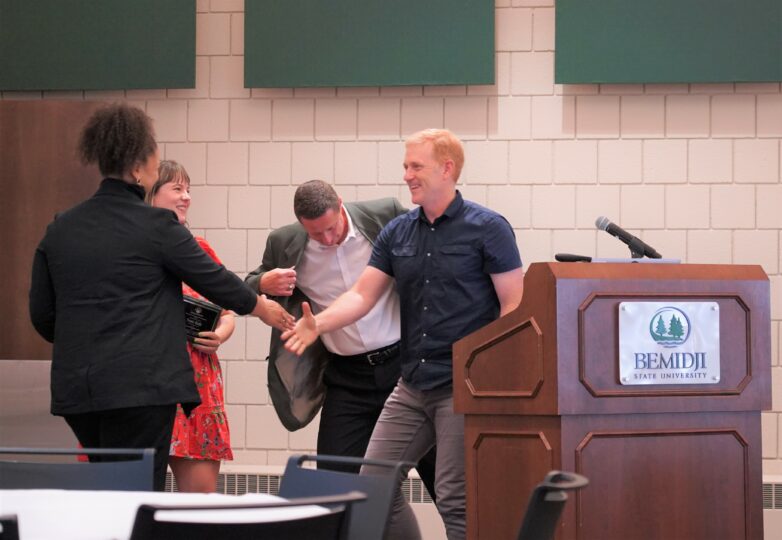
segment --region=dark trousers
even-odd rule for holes
[[[165,487],[165,479],[173,427],[176,411],[176,404],[172,405],[137,407],[68,415],[64,415],[65,420],[71,428],[82,446],[86,448],[154,448],[154,491],[163,491]],[[95,456],[90,459],[108,461],[126,459],[121,456]]]
[[[321,412],[317,444],[317,454],[356,457],[364,457],[371,436],[384,405],[400,376],[399,358],[391,359],[383,364],[374,366],[358,361],[344,362],[344,358],[335,356],[330,363],[325,376],[327,388],[325,400]],[[423,483],[433,500],[436,499],[434,485],[436,454],[435,446],[417,464],[416,469]],[[317,467],[359,473],[359,467],[318,463]]]

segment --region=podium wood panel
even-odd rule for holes
[[[738,296],[727,294],[712,293],[702,296],[693,294],[683,295],[667,295],[663,300],[676,301],[691,301],[695,300],[716,302],[719,306],[721,327],[732,329],[729,340],[721,345],[722,367],[720,385],[658,385],[651,391],[642,385],[626,386],[619,384],[618,363],[614,370],[603,369],[605,351],[616,349],[611,340],[617,335],[612,332],[601,332],[602,328],[616,327],[616,308],[618,301],[660,301],[660,295],[627,294],[619,296],[612,294],[594,294],[579,310],[578,341],[580,345],[578,366],[580,381],[594,397],[639,397],[688,396],[692,397],[740,395],[742,389],[752,380],[752,369],[749,344],[752,328],[750,311]],[[699,406],[708,407],[707,401],[699,400]]]
[[[657,414],[548,417],[544,416],[466,416],[466,427],[469,537],[484,539],[515,538],[531,490],[552,469],[572,470],[589,477],[590,485],[568,500],[557,538],[563,540],[598,540],[721,539],[762,538],[762,478],[760,448],[749,443],[760,438],[760,417],[753,413],[683,413],[674,416]]]
[[[454,344],[454,403],[457,411],[465,414],[468,539],[514,539],[532,489],[552,469],[572,470],[588,477],[591,485],[570,497],[557,532],[557,540],[756,539],[763,538],[760,410],[770,408],[770,303],[768,278],[758,266],[631,264],[533,264],[525,277],[525,294],[520,308]],[[618,368],[618,304],[624,301],[717,302],[720,313],[720,379],[718,383],[683,385],[621,385]]]

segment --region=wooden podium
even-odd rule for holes
[[[558,540],[671,540],[762,539],[763,533],[760,411],[771,407],[770,354],[770,291],[768,278],[760,266],[590,263],[535,263],[525,275],[523,302],[516,310],[454,344],[454,405],[457,412],[465,414],[465,428],[468,538],[487,540],[515,539],[531,490],[552,468],[573,471],[589,477],[590,485],[568,500],[557,534]],[[717,303],[720,365],[718,382],[632,385],[620,381],[619,354],[619,302]]]

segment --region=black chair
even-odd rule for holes
[[[384,538],[391,513],[393,500],[401,478],[403,467],[414,467],[413,463],[320,455],[302,455],[290,457],[280,483],[279,495],[288,498],[294,497],[331,495],[356,490],[366,493],[367,499],[355,505],[355,511],[350,515],[349,540],[380,540]],[[361,475],[349,472],[301,467],[308,462],[329,465],[371,465],[378,474],[369,474]]]
[[[0,517],[0,540],[19,540],[19,535],[17,517],[16,515],[4,515]]]
[[[568,498],[566,491],[579,489],[588,485],[588,479],[580,474],[558,471],[550,471],[541,483],[535,487],[530,498],[518,535],[518,540],[549,540],[553,538],[561,514]]]
[[[366,499],[366,494],[354,491],[336,496],[313,497],[266,503],[226,505],[141,505],[137,512],[130,540],[264,540],[280,539],[343,540],[347,538],[352,503]],[[305,517],[290,518],[268,521],[252,521],[253,515],[246,515],[244,519],[228,522],[209,523],[204,520],[205,512],[229,510],[235,512],[303,507],[313,505],[325,507],[326,513]],[[193,513],[194,521],[186,520],[173,521],[166,519],[164,513],[172,511]]]
[[[27,460],[7,459],[0,460],[0,489],[50,489],[148,491],[153,490],[153,469],[154,449],[103,449],[81,448],[64,449],[50,448],[0,448],[0,455],[15,455],[24,456]],[[121,456],[130,460],[114,461],[82,462],[74,459],[80,455],[116,458]],[[73,456],[74,462],[57,461],[35,461],[35,456],[49,457],[58,455]]]

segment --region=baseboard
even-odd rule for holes
[[[221,472],[219,475],[217,492],[223,494],[240,495],[248,493],[263,493],[275,495],[279,492],[281,473],[257,473]],[[763,510],[782,510],[782,477],[778,481],[775,477],[774,481],[767,481],[763,483]],[[432,500],[428,492],[419,478],[415,477],[408,477],[404,482],[402,488],[408,502],[415,503],[431,504]],[[178,491],[172,474],[169,470],[166,477],[166,484],[165,491],[172,492]]]
[[[261,493],[278,495],[282,473],[258,473],[220,472],[218,479],[217,492],[222,494],[239,495],[250,493]],[[432,499],[419,477],[410,476],[403,483],[402,490],[408,502],[413,503],[432,504]],[[170,492],[178,491],[172,472],[167,471],[165,491]]]

